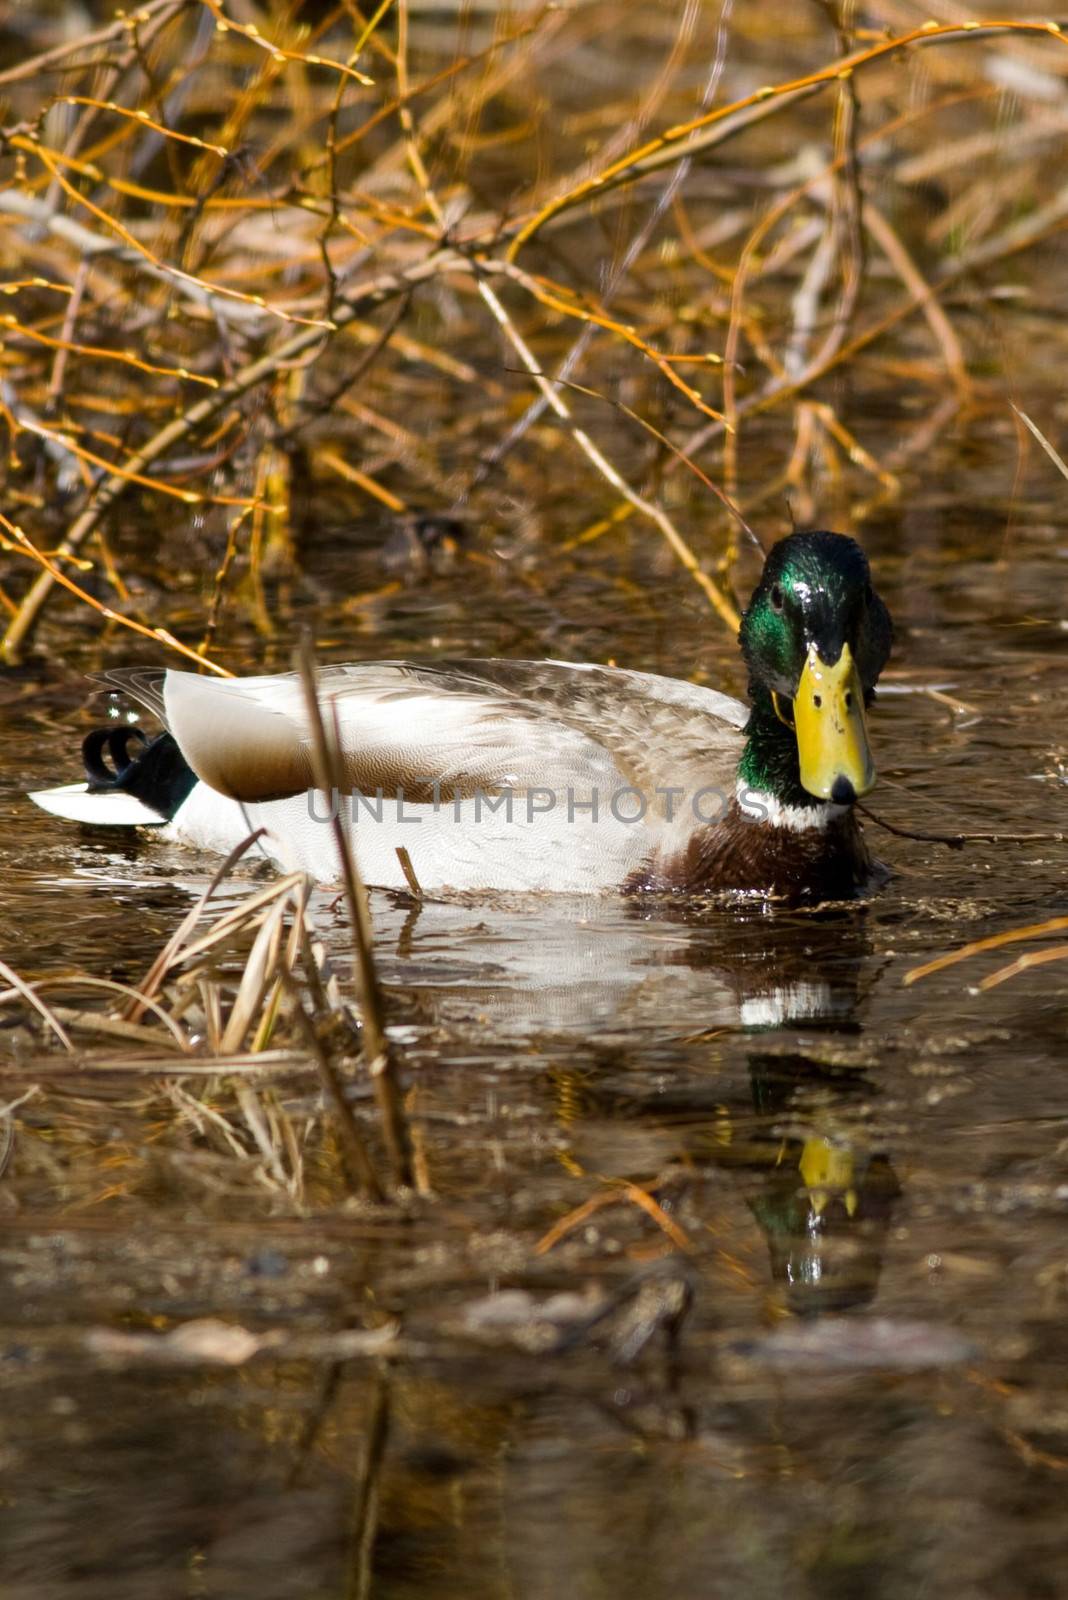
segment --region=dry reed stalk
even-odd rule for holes
[[[47,1006],[37,995],[35,986],[25,981],[4,962],[0,959],[0,977],[7,981],[44,1021],[63,1047],[69,1052],[73,1051],[73,1043],[52,1009]]]
[[[314,780],[328,806],[342,883],[349,912],[354,968],[358,979],[365,1063],[374,1091],[393,1182],[397,1187],[412,1187],[411,1141],[397,1068],[385,1027],[381,996],[373,956],[373,933],[368,900],[350,839],[343,822],[339,797],[347,793],[335,707],[331,707],[331,719],[325,718],[318,693],[316,666],[310,639],[305,634],[294,660],[303,688],[311,736],[311,754]]]

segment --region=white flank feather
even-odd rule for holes
[[[90,793],[87,784],[82,782],[29,793],[28,797],[46,812],[75,821],[103,826],[163,825],[167,819],[132,795],[116,790]]]

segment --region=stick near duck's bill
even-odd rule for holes
[[[794,699],[793,711],[802,786],[815,797],[845,804],[870,792],[875,785],[876,775],[868,738],[864,708],[864,691],[848,645],[844,645],[837,661],[831,666],[822,660],[815,643],[811,644]]]

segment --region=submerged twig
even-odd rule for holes
[[[354,1191],[369,1200],[380,1201],[384,1198],[381,1186],[345,1092],[343,1084],[318,1033],[314,1020],[308,1015],[298,988],[288,973],[283,973],[283,982],[289,994],[294,1014],[308,1049],[317,1067],[321,1082],[334,1115],[343,1167]]]
[[[1008,944],[1043,936],[1068,929],[1068,916],[1061,916],[1039,923],[1017,928],[970,943],[910,970],[902,978],[903,984],[909,985],[946,968],[985,951],[1000,948]]]
[[[689,1254],[694,1253],[695,1246],[685,1231],[671,1218],[646,1187],[626,1180],[612,1179],[607,1181],[608,1187],[570,1211],[547,1231],[534,1247],[537,1254],[546,1253],[593,1214],[605,1207],[624,1202],[632,1203],[648,1215],[680,1251]]]
[[[906,829],[888,822],[862,803],[858,803],[857,810],[878,827],[896,836],[923,842],[940,843],[953,850],[961,850],[966,843],[1061,843],[1068,837],[1064,832],[1024,832],[996,831],[945,833]]]

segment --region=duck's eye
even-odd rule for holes
[[[770,595],[770,603],[773,611],[781,614],[784,608],[784,594],[780,585],[776,584],[772,587]]]

